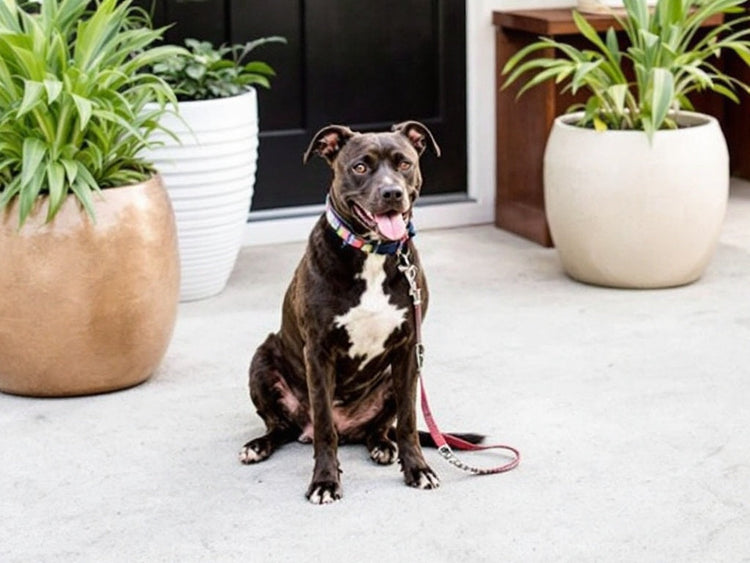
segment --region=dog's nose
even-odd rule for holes
[[[404,193],[402,188],[397,186],[389,185],[381,188],[380,192],[383,199],[387,201],[395,202],[400,201],[403,197]]]

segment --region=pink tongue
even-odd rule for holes
[[[376,222],[378,231],[383,237],[393,241],[397,241],[402,239],[405,237],[407,227],[402,215],[399,213],[394,213],[389,215],[375,215],[374,218]]]

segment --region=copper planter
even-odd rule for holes
[[[41,197],[34,211],[19,231],[16,201],[0,214],[0,390],[8,393],[37,396],[69,396],[105,392],[137,385],[151,375],[165,354],[175,323],[179,291],[179,261],[173,210],[159,176],[141,184],[103,190],[100,196],[94,196],[96,220],[92,221],[74,198],[70,196],[53,221],[46,225],[47,201]]]

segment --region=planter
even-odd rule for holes
[[[727,146],[717,120],[706,115],[684,112],[678,116],[679,129],[656,131],[651,144],[642,131],[613,131],[599,132],[571,125],[578,119],[574,114],[555,119],[546,149],[544,160],[544,188],[546,212],[553,240],[559,252],[564,270],[573,278],[591,284],[628,288],[653,288],[677,286],[693,282],[703,274],[716,246],[727,204],[729,177]]]
[[[624,16],[625,14],[625,10],[623,0],[577,0],[576,9],[582,13],[612,15],[612,14]],[[648,5],[651,6],[656,6],[656,0],[649,0]]]
[[[0,282],[4,296],[0,301],[0,390],[8,393],[38,396],[69,396],[103,392],[132,386],[147,379],[164,356],[171,337],[176,317],[179,283],[179,267],[174,220],[168,196],[157,177],[147,182],[127,187],[106,189],[93,199],[97,222],[93,223],[73,196],[69,197],[53,221],[46,225],[47,201],[41,197],[24,225],[18,229],[17,200],[0,214]]]
[[[255,89],[242,95],[228,98],[179,103],[181,119],[173,115],[164,115],[162,124],[177,135],[181,143],[162,133],[155,134],[153,138],[165,144],[146,153],[146,158],[152,161],[161,174],[173,204],[177,223],[181,263],[181,299],[185,301],[209,297],[219,293],[224,289],[233,268],[240,247],[253,193],[257,158],[258,136],[257,101]]]
[[[619,14],[625,11],[624,9],[622,0],[577,0],[576,8],[580,13],[601,14],[610,14],[615,13]]]

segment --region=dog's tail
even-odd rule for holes
[[[484,435],[473,433],[448,433],[452,436],[473,444],[479,444],[483,442],[485,438]],[[418,431],[419,439],[420,446],[434,448],[436,445],[429,432],[423,431]]]

